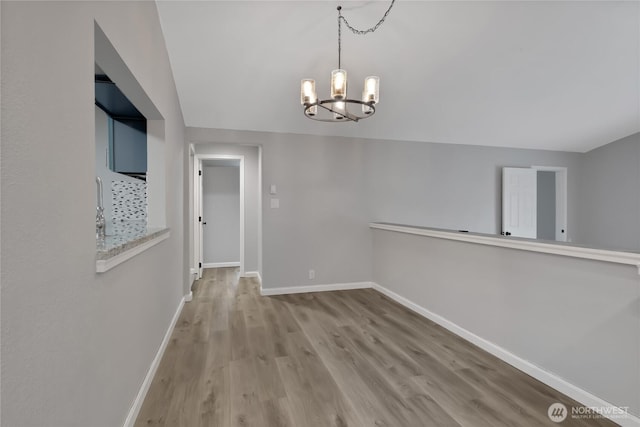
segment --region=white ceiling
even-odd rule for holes
[[[158,1],[158,8],[181,104],[187,126],[277,132],[576,151],[582,152],[640,131],[640,2],[534,1],[397,1],[385,23],[374,33],[360,37],[343,28],[342,66],[348,71],[350,97],[359,98],[365,75],[380,75],[380,103],[374,116],[358,123],[321,123],[304,118],[300,101],[300,79],[315,77],[319,98],[328,98],[330,71],[337,67],[337,4],[343,4],[343,15],[357,28],[368,28],[377,22],[390,3],[386,1]]]

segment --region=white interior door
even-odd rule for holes
[[[190,279],[192,283],[198,278],[198,251],[197,228],[197,213],[196,209],[197,203],[196,191],[197,187],[197,162],[195,156],[195,151],[192,143],[189,147],[190,148],[189,169],[191,174],[190,178],[189,209],[190,224],[189,231],[191,233],[189,265],[190,269]]]
[[[518,237],[537,238],[537,170],[528,168],[503,168],[502,220],[502,234]]]
[[[198,220],[197,224],[198,246],[199,246],[198,253],[198,264],[199,268],[198,273],[199,278],[202,278],[203,272],[203,202],[203,191],[202,160],[198,159],[198,182],[196,194],[197,196],[197,210]]]
[[[212,165],[205,163],[203,170],[203,243],[203,266],[206,268],[228,266],[240,266],[240,183],[239,164],[227,163],[219,163]]]

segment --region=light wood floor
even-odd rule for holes
[[[236,268],[207,269],[204,277],[196,283],[193,301],[185,305],[137,420],[136,426],[160,425],[176,427],[279,426],[301,427],[386,426],[558,426],[615,425],[607,420],[576,420],[569,417],[560,424],[552,423],[547,415],[549,404],[562,401],[569,409],[577,403],[371,289],[261,297],[255,279],[239,279]]]

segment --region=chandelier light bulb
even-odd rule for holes
[[[305,105],[306,104],[310,104],[315,103],[317,98],[316,94],[315,85],[315,80],[311,79],[303,79],[301,83],[301,104]]]
[[[379,103],[379,77],[375,76],[370,76],[365,78],[364,87],[365,96],[363,98],[363,102],[370,102]]]
[[[337,69],[332,71],[331,76],[331,97],[335,99],[342,99],[346,98],[347,94],[347,72],[342,69]]]

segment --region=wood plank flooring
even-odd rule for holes
[[[238,279],[237,268],[206,269],[202,279],[196,282],[193,301],[185,305],[136,422],[135,426],[225,427],[248,426],[282,427],[407,426],[611,426],[616,425],[604,419],[589,420],[568,418],[560,424],[553,423],[546,414],[550,404],[560,402],[570,408],[579,404],[424,318],[371,289],[261,297],[256,279]]]

